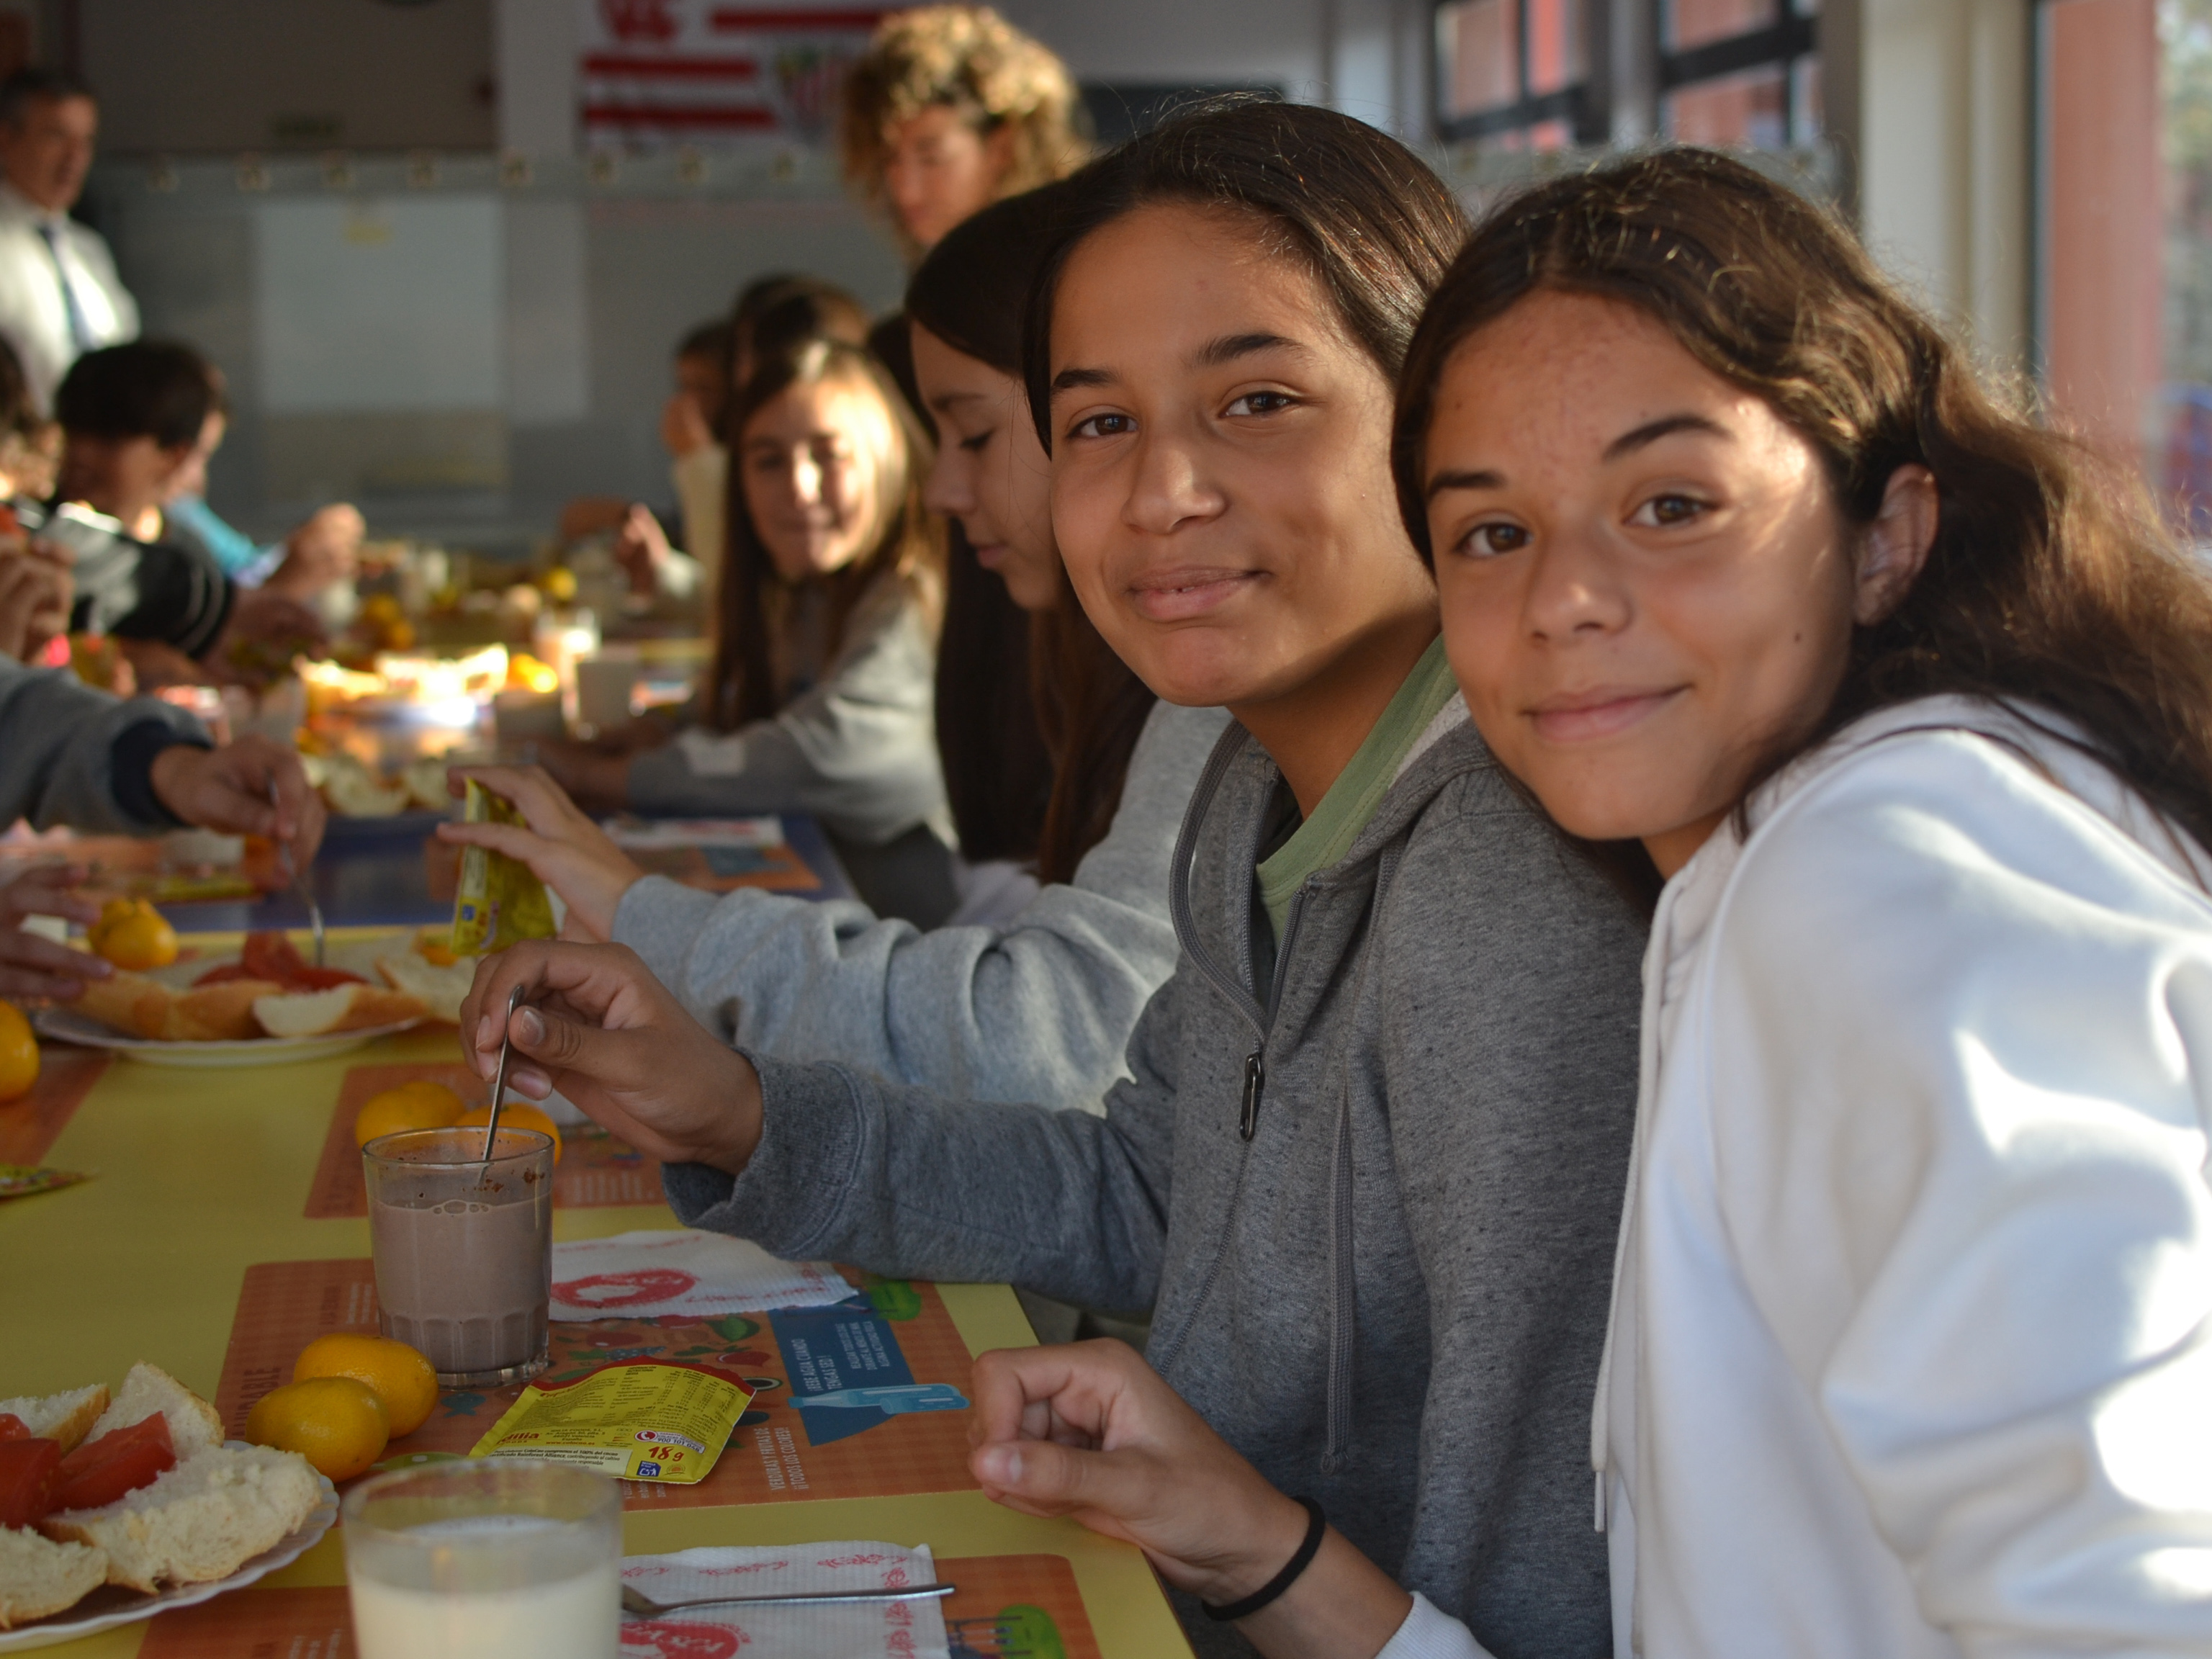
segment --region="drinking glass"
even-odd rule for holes
[[[619,1643],[621,1528],[619,1487],[612,1479],[592,1471],[544,1460],[452,1462],[379,1475],[355,1487],[343,1501],[343,1534],[357,1659],[611,1659]]]
[[[441,1389],[493,1387],[526,1379],[542,1371],[547,1362],[551,1258],[552,1139],[538,1130],[500,1128],[490,1159],[484,1159],[484,1130],[459,1127],[404,1131],[372,1139],[362,1149],[374,1273],[383,1333],[416,1347],[430,1360]]]

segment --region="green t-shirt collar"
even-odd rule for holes
[[[1278,942],[1281,939],[1293,895],[1310,875],[1340,862],[1376,814],[1412,748],[1457,690],[1440,635],[1418,660],[1363,743],[1312,812],[1283,845],[1255,868],[1259,892]]]

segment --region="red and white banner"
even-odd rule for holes
[[[582,122],[587,143],[651,146],[677,142],[703,145],[764,135],[817,143],[828,133],[845,70],[860,55],[884,8],[754,4],[746,0],[583,0],[582,53],[579,67]]]

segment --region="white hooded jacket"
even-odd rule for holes
[[[1947,697],[1881,711],[1796,763],[1755,796],[1747,841],[1724,826],[1667,886],[1646,957],[1639,1116],[1593,1433],[1600,1523],[1608,1528],[1616,1654],[1649,1658],[2212,1654],[2212,860],[2042,717]],[[1384,1659],[1480,1653],[1462,1630],[1420,1603]]]

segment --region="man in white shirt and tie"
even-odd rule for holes
[[[82,352],[136,337],[139,326],[137,304],[118,279],[107,245],[96,232],[68,218],[94,157],[98,109],[88,88],[59,71],[28,68],[0,82],[0,334],[16,352],[39,409],[50,410],[54,390],[74,360]]]

